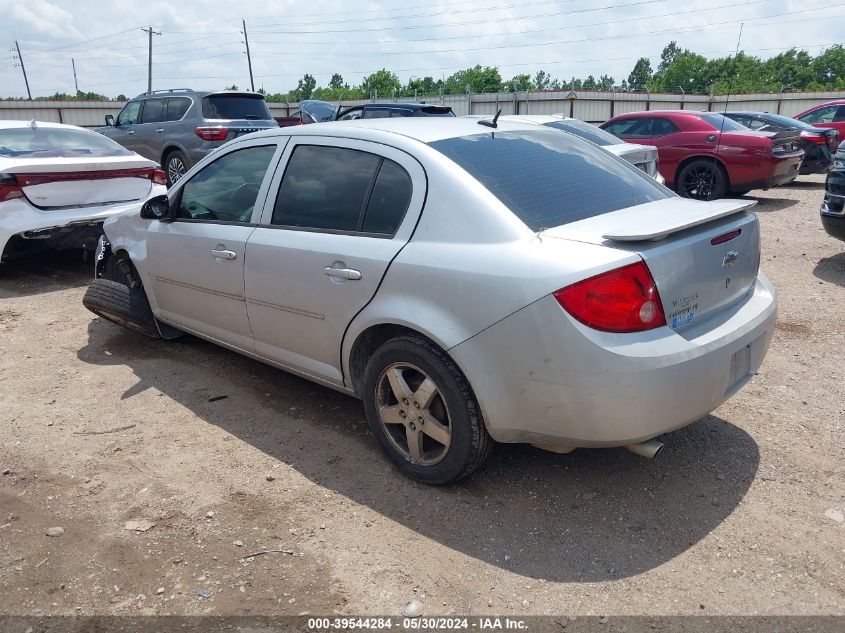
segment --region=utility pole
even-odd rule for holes
[[[248,61],[250,80],[251,91],[255,92],[254,86],[253,73],[252,69],[250,52],[248,40],[247,29],[245,22],[245,19],[242,19],[243,28],[244,42],[246,49],[246,54]]]
[[[148,87],[147,92],[152,92],[152,35],[161,35],[161,32],[155,32],[150,25],[146,28],[142,28],[141,31],[148,33],[149,38],[148,51]]]
[[[21,54],[19,45],[17,41],[15,41],[15,44],[17,52],[17,60],[19,63],[22,70],[26,86],[29,101],[32,100],[31,93],[26,72],[23,59]]]
[[[76,94],[78,97],[79,91],[78,83],[77,76],[77,75],[75,67],[75,62],[74,58],[72,58],[72,63],[74,80],[75,86]]]

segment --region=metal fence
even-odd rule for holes
[[[725,95],[664,94],[577,91],[550,91],[407,97],[378,100],[382,102],[425,102],[450,106],[457,115],[478,114],[493,114],[500,108],[504,114],[546,114],[559,113],[593,123],[600,123],[616,115],[634,111],[668,109],[684,109],[706,111],[720,111],[725,109],[766,111],[792,116],[810,107],[835,99],[845,99],[845,91],[730,95],[729,99]],[[13,100],[0,102],[0,119],[51,121],[89,127],[103,126],[106,114],[116,115],[126,102],[42,101]],[[287,116],[297,108],[297,103],[268,103],[271,113],[277,117]],[[371,102],[369,100],[341,102],[344,106]]]

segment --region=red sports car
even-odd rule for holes
[[[765,189],[791,181],[797,176],[804,156],[797,131],[776,132],[755,132],[718,113],[690,111],[647,111],[619,115],[599,126],[627,142],[653,145],[658,148],[659,170],[669,186],[685,197],[707,200],[720,198],[729,193],[742,195],[753,189]]]
[[[795,116],[794,118],[805,123],[811,124],[816,127],[831,128],[838,130],[840,139],[845,139],[845,100],[837,100],[813,107]]]

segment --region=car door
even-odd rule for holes
[[[147,239],[147,271],[158,316],[168,323],[228,345],[249,351],[254,347],[245,304],[243,275],[245,244],[260,215],[275,165],[281,152],[277,137],[239,143],[225,151],[171,190],[171,221],[150,221]]]
[[[136,144],[135,151],[145,157],[158,162],[162,159],[160,148],[166,117],[166,98],[149,98],[145,100],[140,120],[134,127],[134,140]]]
[[[260,225],[249,237],[244,277],[249,318],[255,338],[255,352],[278,364],[330,384],[343,385],[340,352],[344,333],[351,320],[373,297],[389,265],[409,239],[421,212],[426,190],[426,177],[420,164],[408,154],[389,146],[348,139],[329,139],[321,137],[294,137],[284,153],[285,169],[277,171]]]
[[[140,120],[143,102],[141,99],[128,102],[118,115],[114,126],[105,128],[103,133],[127,149],[136,151],[137,143],[135,137],[136,127]]]

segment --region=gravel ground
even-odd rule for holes
[[[487,469],[469,481],[449,488],[428,488],[401,477],[379,453],[356,401],[191,337],[172,343],[149,340],[94,317],[79,302],[91,271],[71,256],[53,256],[0,267],[0,593],[0,614],[208,614],[397,613],[410,599],[422,602],[424,613],[577,614],[845,614],[845,362],[845,246],[823,234],[818,217],[822,177],[804,177],[791,186],[760,193],[758,209],[763,233],[763,267],[779,291],[781,305],[773,344],[759,375],[744,390],[705,419],[663,438],[667,448],[652,462],[618,449],[582,450],[558,456],[525,446],[498,446]],[[50,527],[64,528],[61,536],[46,536]]]

